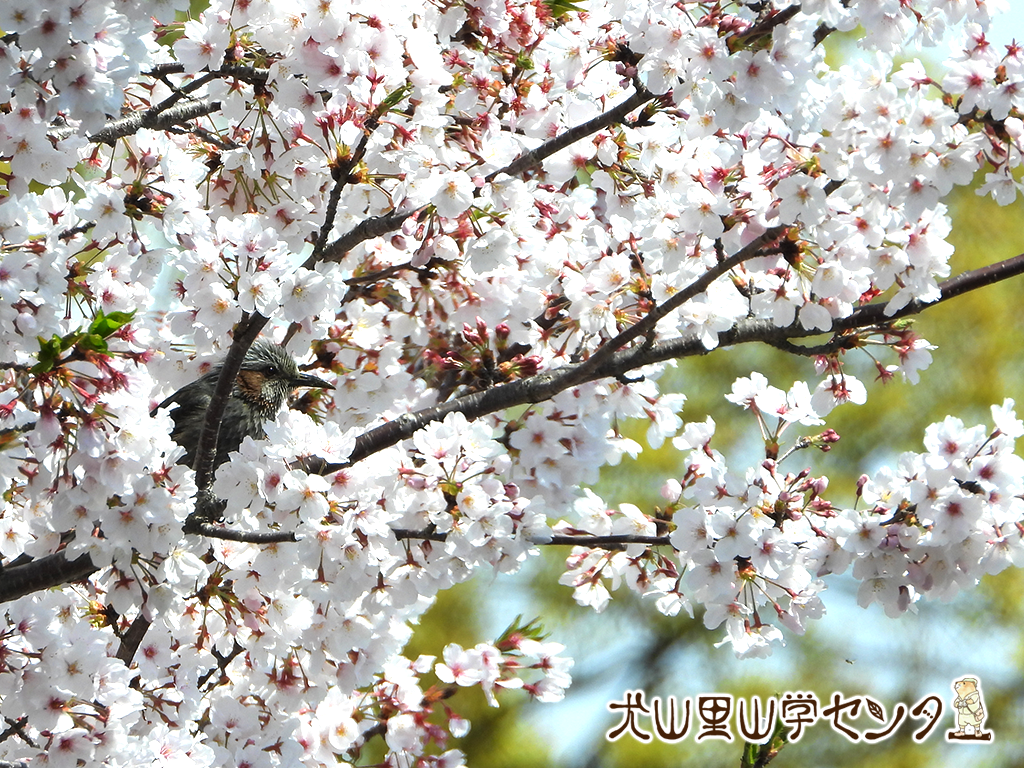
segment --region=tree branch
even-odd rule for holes
[[[398,229],[409,218],[419,213],[424,208],[417,208],[411,211],[403,212],[398,211],[369,218],[362,221],[351,230],[333,242],[326,246],[319,260],[325,262],[337,262],[342,260],[351,250],[364,241],[381,236]]]
[[[5,568],[0,574],[0,603],[11,601],[35,592],[80,580],[99,570],[86,553],[70,563],[63,551],[21,565]],[[537,545],[566,546],[582,546],[611,549],[620,548],[630,544],[645,544],[651,546],[670,545],[668,536],[649,536],[623,535],[619,536],[553,536],[549,541],[537,542]],[[298,538],[293,532],[253,532],[235,531],[206,523],[194,522],[186,525],[186,533],[190,533],[239,542],[261,544],[296,542]],[[135,620],[122,640],[118,655],[126,664],[130,663],[150,624],[140,616]],[[425,540],[445,542],[447,534],[431,530],[394,529],[397,540]]]
[[[135,654],[151,624],[141,613],[133,621],[126,632],[121,636],[121,642],[117,654],[117,658],[121,660],[126,666],[130,666]]]
[[[586,122],[572,128],[532,150],[525,153],[508,165],[487,175],[484,180],[491,182],[500,175],[516,176],[539,164],[549,157],[583,138],[615,123],[622,122],[628,113],[658,97],[640,85],[631,97],[620,104]]]
[[[226,406],[245,355],[269,319],[258,313],[253,313],[236,326],[232,343],[226,356],[200,432],[193,467],[196,473],[196,480],[200,502],[208,492],[213,482],[220,426]]]
[[[329,195],[327,209],[312,253],[303,266],[311,270],[321,258],[327,248],[327,239],[333,226],[342,191],[349,180],[351,173],[363,158],[371,135],[380,123],[380,114],[374,113],[364,124],[360,142],[347,159],[334,167],[331,174],[334,184]],[[341,239],[331,246],[332,251]],[[346,248],[342,255],[352,248]]]
[[[64,550],[20,565],[4,567],[0,575],[0,602],[7,602],[41,590],[81,580],[98,570],[87,553],[69,561]]]
[[[88,137],[89,142],[113,144],[119,139],[137,133],[140,129],[165,130],[220,110],[222,104],[218,101],[201,100],[171,107],[160,113],[152,109],[130,115],[124,118],[113,121],[97,132]]]
[[[588,121],[572,128],[555,138],[524,154],[508,165],[489,174],[485,179],[488,183],[503,173],[512,176],[520,174],[562,149],[595,132],[624,119],[630,112],[657,97],[645,89],[640,88],[624,102]],[[324,247],[318,259],[312,257],[303,265],[310,269],[317,261],[337,262],[344,258],[346,254],[362,242],[397,230],[407,219],[420,213],[425,206],[408,211],[384,214],[366,219],[335,241]]]
[[[34,740],[27,734],[25,733],[24,729],[28,724],[28,717],[23,715],[16,720],[10,717],[4,717],[4,721],[8,727],[4,729],[0,736],[0,742],[5,741],[13,736],[17,736],[29,746],[36,747]],[[29,763],[20,761],[16,763],[0,762],[0,768],[29,768]]]
[[[355,464],[373,454],[412,436],[417,430],[454,412],[460,412],[470,420],[514,406],[542,402],[567,388],[598,379],[621,377],[646,365],[709,353],[697,336],[680,337],[650,345],[639,345],[603,354],[604,349],[641,334],[637,333],[629,337],[620,334],[605,345],[587,361],[540,373],[530,377],[459,397],[437,406],[402,416],[365,432],[356,439],[355,448],[346,463],[325,465],[322,471],[327,474]],[[1007,260],[961,274],[942,283],[940,299],[930,303],[913,301],[892,316],[885,316],[885,300],[855,309],[850,316],[836,320],[830,329],[832,333],[884,324],[917,313],[962,294],[1024,273],[1024,254]],[[780,328],[770,320],[745,319],[719,334],[719,348],[756,341],[778,346],[792,339],[823,335],[823,331],[805,328],[798,323]],[[757,251],[748,251],[752,246],[763,247],[764,243],[759,239],[708,272],[720,277],[722,264],[738,264],[742,253],[748,258]],[[707,287],[714,278],[707,279],[703,276],[686,288],[688,292],[698,285]],[[590,361],[601,353],[603,361],[597,366],[590,365]]]
[[[688,301],[703,293],[715,280],[743,262],[759,255],[762,248],[780,237],[789,228],[785,226],[777,226],[768,230],[735,254],[721,261],[663,303],[655,307],[640,320],[604,344],[584,362],[577,366],[573,375],[568,377],[566,388],[575,385],[574,379],[580,381],[588,380],[591,373],[601,368],[610,358],[612,354],[633,340],[641,336],[653,333],[659,321]]]
[[[235,142],[223,139],[217,136],[211,131],[195,125],[184,127],[170,127],[166,129],[166,132],[180,135],[187,134],[195,135],[204,141],[216,147],[222,151],[228,151],[236,149],[240,146]]]
[[[168,130],[194,119],[220,110],[221,102],[204,100],[192,101],[183,105],[175,106],[181,99],[216,78],[228,77],[254,84],[266,83],[269,73],[269,69],[236,64],[228,64],[216,70],[208,71],[181,87],[173,88],[173,92],[159,104],[106,124],[102,129],[88,137],[90,142],[112,144],[121,138],[136,133],[141,129]],[[155,66],[147,75],[165,81],[167,75],[185,73],[185,67],[179,63],[169,63]],[[62,128],[50,133],[59,140],[74,132],[69,128]],[[227,145],[217,140],[211,142],[224,149]]]
[[[772,33],[775,28],[790,21],[801,9],[801,5],[792,5],[780,11],[773,10],[771,14],[754,24],[744,32],[728,37],[729,49],[734,52],[755,42],[759,42],[761,38],[771,38]]]
[[[326,465],[322,474],[338,471],[411,436],[425,425],[458,411],[473,419],[517,405],[541,402],[563,390],[567,369],[579,368],[581,364],[538,374],[532,377],[454,399],[439,406],[403,416],[366,432],[356,440],[356,447],[346,463]],[[848,317],[833,322],[832,333],[883,325],[897,319],[915,314],[962,294],[1024,274],[1024,254],[1000,262],[963,273],[942,283],[940,298],[932,303],[913,301],[891,316],[884,315],[885,301],[859,307]],[[98,570],[87,554],[69,562],[63,551],[21,565],[5,567],[0,574],[0,604],[40,590],[83,579]],[[707,354],[709,350],[696,337],[680,337],[648,346],[640,345],[613,352],[602,365],[588,374],[585,381],[619,377],[646,365],[690,356]],[[782,345],[792,339],[823,335],[821,331],[794,325],[778,328],[771,320],[747,319],[719,334],[719,348],[754,342]],[[263,533],[236,532],[193,519],[186,525],[190,532],[231,540],[264,543],[293,540],[294,534],[277,532]],[[634,541],[626,541],[619,537],[586,539],[555,536],[551,544],[598,546],[629,543],[667,544],[663,537],[641,537]],[[446,536],[442,533],[399,529],[395,531],[397,539],[426,539],[442,542]],[[257,314],[249,327],[239,325],[235,342],[251,331],[255,339],[267,319]],[[207,413],[207,424],[212,419],[213,403]],[[726,261],[735,260],[745,249]],[[232,382],[237,371],[226,380]],[[222,409],[217,414],[218,425]]]
[[[68,561],[66,549],[53,554],[16,565],[8,565],[0,569],[0,603],[11,601],[35,592],[82,580],[101,569],[93,563],[89,554],[84,554],[73,560]],[[300,538],[293,532],[277,532],[235,531],[190,517],[183,527],[184,533],[246,543],[263,544],[295,542]],[[132,626],[137,634],[126,633],[117,656],[129,663],[148,627],[148,623]]]
[[[619,549],[631,544],[643,544],[649,546],[671,546],[669,536],[648,536],[627,534],[600,536],[584,535],[554,535],[549,540],[533,542],[538,546],[581,546],[594,548]],[[398,540],[427,540],[435,542],[443,542],[447,540],[448,534],[429,529],[420,530],[396,529],[394,532]]]
[[[205,522],[197,521],[187,522],[183,530],[187,534],[203,535],[207,537],[244,543],[265,544],[291,542],[295,542],[300,539],[295,532],[287,531],[244,531],[231,529]]]
[[[848,317],[837,320],[833,325],[832,332],[868,326],[874,324],[893,321],[900,318],[916,314],[929,307],[934,306],[960,295],[1010,278],[1024,273],[1024,253],[1015,257],[962,273],[940,284],[940,298],[933,302],[922,302],[914,299],[902,308],[889,315],[884,314],[887,302],[877,302],[856,308]]]

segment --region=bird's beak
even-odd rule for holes
[[[307,374],[299,374],[290,381],[291,385],[295,388],[303,387],[327,389],[333,389],[335,385],[317,377]]]

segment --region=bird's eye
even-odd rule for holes
[[[266,374],[270,377],[274,377],[278,376],[278,370],[276,366],[272,365],[265,369]]]

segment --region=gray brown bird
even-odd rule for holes
[[[246,436],[258,439],[265,437],[264,423],[274,420],[292,392],[299,387],[332,388],[332,384],[314,376],[300,372],[294,360],[283,347],[265,339],[256,340],[245,355],[226,406],[219,434],[215,467],[225,462],[230,452],[237,450]],[[171,438],[185,449],[185,454],[178,462],[193,466],[198,445],[199,435],[223,365],[222,360],[202,377],[180,389],[157,406],[152,413],[166,407],[172,407],[169,413],[174,423]]]

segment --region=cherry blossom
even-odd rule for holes
[[[412,627],[442,591],[480,574],[516,573],[546,546],[570,546],[560,581],[580,604],[601,612],[623,588],[679,622],[696,613],[738,657],[763,657],[825,615],[828,577],[848,571],[859,581],[858,601],[897,617],[925,599],[943,600],[1024,559],[1022,465],[1013,444],[1024,432],[1010,399],[992,409],[993,426],[968,426],[953,415],[926,430],[922,449],[861,479],[853,508],[837,504],[828,477],[799,463],[807,448],[826,453],[840,436],[827,426],[831,411],[867,400],[859,359],[882,378],[926,376],[934,346],[909,327],[908,317],[1020,270],[1007,262],[956,275],[945,194],[984,173],[978,193],[1009,204],[1020,191],[1024,53],[987,42],[994,3],[742,3],[726,13],[715,3],[586,2],[586,8],[527,0],[418,3],[165,1],[149,3],[4,3],[0,11],[0,185],[0,551],[4,558],[0,712],[27,734],[0,743],[2,759],[119,765],[337,765],[380,738],[389,765],[461,766],[458,689],[478,685],[492,706],[516,695],[557,702],[572,682],[565,646],[519,619],[498,637],[406,658]],[[186,468],[158,402],[223,359],[227,386],[248,344],[259,334],[287,344],[301,366],[336,385],[298,398],[219,468],[204,456]],[[758,341],[809,359],[803,381],[754,370],[722,394],[759,432],[764,454],[746,465],[728,461],[712,418],[693,415],[665,372],[674,360]],[[669,442],[679,455],[677,472],[661,481],[664,509],[608,504],[593,489],[602,468]],[[932,46],[960,24],[961,45],[934,76],[917,61],[894,66],[906,45]],[[866,55],[833,66],[820,42],[837,29],[857,35]],[[621,426],[629,419],[644,426],[646,447]]]

